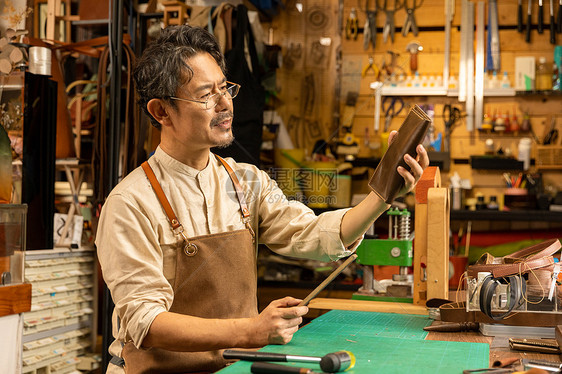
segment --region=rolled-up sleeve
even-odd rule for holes
[[[299,258],[311,258],[323,261],[333,261],[352,254],[363,238],[359,239],[350,246],[345,247],[341,239],[341,223],[344,216],[349,209],[341,209],[330,211],[317,215],[309,208],[302,203],[288,200],[274,181],[262,171],[261,191],[259,203],[259,242],[266,245],[277,254]]]
[[[123,342],[132,341],[136,346],[140,347],[155,317],[160,313],[169,310],[173,299],[173,289],[163,273],[164,259],[164,254],[158,239],[158,235],[149,219],[134,202],[119,194],[114,194],[109,197],[105,203],[101,215],[97,232],[96,243],[98,256],[104,280],[110,291],[115,304],[115,312],[119,320],[117,339]]]

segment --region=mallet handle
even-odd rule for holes
[[[307,368],[294,367],[276,364],[269,363],[265,362],[256,362],[251,365],[251,373],[264,374],[280,374],[291,373],[306,374],[310,374],[317,373]]]
[[[228,359],[237,359],[247,361],[261,361],[284,362],[298,362],[319,363],[322,357],[289,355],[277,353],[258,351],[254,351],[236,350],[228,349],[223,352],[223,358]]]

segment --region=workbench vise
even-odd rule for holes
[[[387,239],[364,239],[356,251],[358,257],[356,262],[362,266],[363,274],[363,286],[353,295],[351,299],[407,302],[411,302],[413,295],[413,275],[408,273],[408,269],[413,265],[413,236],[410,232],[410,218],[411,214],[407,209],[401,210],[397,208],[388,210],[389,224],[389,234]],[[378,280],[374,278],[374,265],[390,265],[399,266],[399,273],[393,275],[391,279]]]

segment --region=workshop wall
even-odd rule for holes
[[[410,67],[410,55],[405,46],[415,41],[424,48],[418,55],[418,71],[421,77],[440,79],[443,73],[445,53],[445,8],[443,0],[425,0],[414,13],[420,33],[415,38],[411,32],[404,37],[401,32],[408,13],[403,8],[396,11],[394,17],[396,29],[394,40],[382,41],[386,14],[379,10],[376,16],[377,32],[374,49],[371,45],[364,50],[364,26],[366,22],[365,4],[373,8],[375,1],[342,0],[339,12],[337,1],[304,2],[304,11],[299,15],[289,7],[275,25],[277,34],[283,34],[282,45],[284,56],[290,55],[296,43],[304,45],[302,67],[282,68],[278,76],[279,85],[283,87],[281,94],[283,105],[279,110],[289,128],[294,130],[295,116],[305,120],[303,130],[321,133],[329,143],[342,136],[341,124],[348,92],[358,92],[359,96],[354,108],[355,113],[351,128],[358,141],[360,149],[358,157],[381,157],[380,138],[382,130],[374,132],[374,119],[375,99],[370,84],[375,81],[384,79],[384,65],[391,65],[390,51],[396,55],[394,70],[396,76],[413,77]],[[484,114],[509,114],[511,119],[515,114],[521,123],[525,111],[529,114],[533,132],[509,132],[495,133],[480,131],[467,131],[464,120],[452,131],[450,172],[442,175],[443,182],[447,186],[450,173],[458,172],[461,178],[469,179],[473,187],[471,195],[484,194],[486,202],[492,194],[501,199],[506,184],[501,171],[472,170],[469,160],[471,155],[484,155],[486,151],[486,139],[492,139],[495,151],[501,149],[516,155],[519,140],[523,137],[537,137],[542,140],[554,120],[559,129],[562,125],[562,95],[534,95],[503,97],[484,97]],[[525,34],[517,32],[517,1],[498,0],[499,30],[501,57],[501,69],[498,79],[506,72],[513,87],[515,83],[515,57],[520,56],[545,57],[549,63],[553,62],[554,45],[550,43],[549,24],[545,25],[545,33],[539,34],[536,29],[538,4],[533,4],[533,25],[530,44],[525,42]],[[443,106],[449,104],[457,106],[464,112],[466,106],[453,96],[403,96],[406,106],[428,104],[433,105],[435,133],[444,133]],[[450,42],[450,75],[457,77],[459,72],[461,2],[456,0]],[[331,53],[337,52],[329,62],[322,66],[310,64],[309,56],[310,42],[325,34],[333,39]],[[303,25],[311,8],[320,6],[330,17],[330,26],[320,32]],[[314,108],[309,113],[303,110],[305,100],[301,94],[306,87],[305,78],[307,74],[315,74]],[[554,190],[562,190],[562,170],[542,170],[545,186]],[[353,8],[357,12],[358,38],[346,34],[345,26]],[[315,137],[309,133],[302,136],[292,131],[297,146],[310,146]],[[407,113],[406,109],[390,123],[390,130],[398,129]],[[310,126],[305,121],[309,118],[317,118],[320,129]],[[533,141],[531,159],[537,158],[536,145]],[[339,107],[340,116],[333,116],[334,104]],[[545,22],[549,21],[548,6],[544,8]],[[338,55],[338,41],[341,41],[341,60],[337,60]],[[384,126],[384,113],[380,113],[380,127]],[[363,71],[368,65],[371,58],[374,68]],[[558,44],[562,44],[562,34],[557,34]],[[489,7],[486,1],[486,21]],[[389,8],[395,2],[388,0]],[[529,172],[537,171],[532,165]]]

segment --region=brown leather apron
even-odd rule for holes
[[[173,286],[174,296],[170,312],[205,318],[239,318],[257,316],[257,271],[254,233],[249,224],[249,213],[240,184],[232,169],[222,158],[216,156],[226,168],[235,187],[246,229],[229,232],[199,236],[188,239],[163,192],[149,164],[145,162],[142,166],[167,214],[174,231],[184,237],[184,245],[177,248],[176,261],[176,274]],[[126,374],[149,373],[179,373],[209,371],[215,371],[225,366],[227,361],[222,358],[222,350],[199,352],[175,352],[157,348],[138,349],[129,341],[123,348],[122,355],[125,362],[125,370]]]

